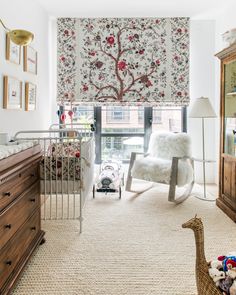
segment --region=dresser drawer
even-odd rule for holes
[[[36,207],[39,207],[40,196],[39,195],[39,182],[36,182],[18,198],[4,211],[0,215],[0,250],[15,233],[19,228],[32,214]]]
[[[34,165],[28,166],[14,174],[10,176],[9,177],[4,183],[4,179],[2,179],[3,184],[0,187],[0,211],[9,204],[26,189],[38,179],[38,165],[36,164]]]
[[[28,249],[31,243],[36,236],[40,229],[40,214],[38,209],[26,222],[19,230],[16,234],[8,243],[3,249],[0,253],[0,289],[6,281],[9,275],[14,276],[14,269],[17,265],[21,258]]]

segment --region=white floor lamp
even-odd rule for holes
[[[206,194],[206,179],[205,166],[206,162],[212,162],[210,161],[205,159],[205,143],[204,124],[204,119],[207,118],[213,118],[217,117],[215,112],[208,98],[206,97],[200,97],[195,100],[189,112],[189,117],[192,118],[201,118],[202,120],[202,160],[200,160],[203,164],[203,178],[204,192],[204,196],[203,200],[208,200]]]

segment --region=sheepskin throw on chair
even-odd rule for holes
[[[59,104],[75,102],[88,105],[101,105],[105,103],[112,105],[132,105],[183,106],[189,104],[189,18],[183,18],[87,18],[58,18],[57,23],[58,33],[57,37],[58,43],[58,91],[57,95]]]

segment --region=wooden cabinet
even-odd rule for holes
[[[221,89],[220,112],[221,127],[220,134],[220,165],[219,196],[216,203],[230,218],[236,222],[236,43],[218,53],[216,56],[221,60]]]
[[[41,158],[40,150],[40,146],[37,145],[33,147],[11,156],[0,161],[0,294],[3,295],[9,294],[21,272],[37,246],[44,241],[44,233],[41,229],[40,208],[40,197],[39,162]]]

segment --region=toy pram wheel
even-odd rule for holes
[[[121,191],[121,186],[119,186],[119,199],[121,199],[122,189]]]
[[[93,198],[95,198],[95,185],[93,185]]]

